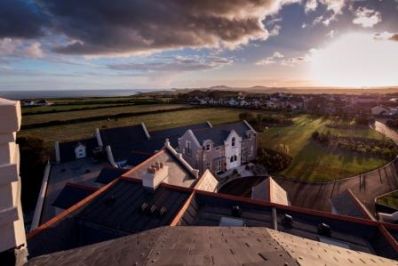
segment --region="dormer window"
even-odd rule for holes
[[[75,147],[75,155],[76,159],[78,159],[85,158],[86,156],[86,147],[84,145],[80,144],[79,145]]]
[[[231,141],[232,148],[233,147],[235,146],[235,142],[236,140],[234,136]]]
[[[211,145],[210,144],[207,144],[206,143],[205,148],[208,152],[211,148]]]

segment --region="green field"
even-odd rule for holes
[[[89,117],[104,116],[108,115],[110,116],[123,113],[128,113],[147,112],[159,110],[167,110],[186,107],[189,108],[193,107],[189,105],[177,104],[154,104],[152,105],[142,105],[115,107],[106,108],[102,109],[88,110],[84,110],[65,112],[56,113],[28,115],[24,115],[22,121],[23,125],[28,125],[53,121],[59,120],[59,121],[76,119],[81,118]]]
[[[106,107],[106,106],[110,107],[114,107],[118,105],[126,105],[123,103],[115,103],[113,104],[91,104],[89,105],[85,104],[55,105],[40,106],[28,107],[23,107],[22,110],[22,114],[36,113],[47,112],[59,112],[73,110],[81,110],[86,109]]]
[[[328,130],[333,134],[343,136],[354,136],[380,139],[384,137],[377,132],[369,128],[355,129],[330,129],[325,126],[331,121],[325,118],[313,117],[306,115],[301,115],[294,118],[294,125],[286,127],[274,127],[267,129],[260,134],[260,144],[266,147],[275,148],[282,144],[288,145],[289,153],[294,159],[287,169],[279,174],[291,178],[310,181],[324,181],[337,179],[352,176],[378,167],[386,163],[386,160],[378,158],[373,158],[362,155],[354,154],[350,152],[333,151],[316,143],[311,140],[311,134],[316,130],[323,132]]]
[[[395,191],[377,199],[377,202],[380,204],[393,208],[398,209],[398,191]]]

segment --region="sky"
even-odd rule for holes
[[[13,0],[0,0],[0,90],[80,90],[196,88],[224,85],[235,87],[267,86],[272,87],[359,87],[398,86],[398,0],[180,0]]]

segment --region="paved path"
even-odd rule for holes
[[[380,121],[375,121],[374,128],[374,129],[387,137],[391,139],[398,145],[398,133],[394,130],[385,125],[386,124],[379,120]]]
[[[330,202],[330,198],[343,192],[347,189],[351,189],[356,196],[372,211],[374,211],[374,198],[382,194],[389,192],[398,188],[398,177],[397,172],[398,160],[396,160],[383,168],[350,178],[324,183],[308,183],[277,177],[273,177],[288,193],[291,204],[297,206],[326,211],[330,211],[331,207]]]

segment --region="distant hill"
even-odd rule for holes
[[[171,89],[177,92],[183,93],[192,92],[196,92],[193,94],[200,94],[200,92],[209,91],[227,91],[231,92],[235,91],[237,92],[260,93],[273,93],[280,92],[284,93],[301,94],[398,94],[398,86],[394,87],[367,88],[349,88],[317,87],[296,87],[292,88],[286,87],[268,87],[264,86],[242,87],[231,87],[223,85],[219,85],[206,88],[197,88]]]

